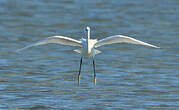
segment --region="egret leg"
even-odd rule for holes
[[[81,57],[80,64],[79,72],[78,77],[78,86],[80,83],[80,75],[81,71],[82,59],[84,57]]]
[[[95,62],[93,57],[93,63],[94,75],[94,85],[96,85],[96,77],[95,66]]]

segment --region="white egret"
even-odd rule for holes
[[[102,52],[96,49],[96,48],[107,44],[120,43],[126,43],[137,44],[151,47],[156,48],[161,48],[156,46],[155,46],[145,42],[140,41],[130,37],[121,35],[116,35],[105,38],[98,41],[97,39],[91,39],[90,36],[90,27],[86,27],[85,32],[86,30],[87,35],[85,40],[83,37],[79,40],[76,40],[68,37],[62,36],[56,36],[48,37],[48,38],[44,40],[31,45],[25,47],[21,49],[17,50],[17,52],[19,52],[23,50],[31,47],[36,46],[52,43],[60,44],[65,45],[76,46],[81,48],[74,50],[76,52],[81,54],[80,67],[79,66],[78,80],[78,84],[80,84],[80,77],[82,61],[83,57],[90,57],[90,55],[93,59],[94,78],[94,84],[96,84],[96,79],[95,64],[94,59],[95,55],[100,53]]]

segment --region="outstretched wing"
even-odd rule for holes
[[[157,48],[161,48],[156,46],[155,46],[145,42],[137,40],[133,38],[127,36],[119,35],[114,35],[116,36],[111,36],[98,41],[95,45],[95,47],[97,47],[108,44],[119,43],[126,43],[137,44],[147,46]]]
[[[82,47],[81,41],[76,40],[68,37],[60,36],[51,36],[53,37],[48,37],[48,38],[42,41],[40,41],[36,43],[25,47],[21,49],[19,49],[15,52],[19,52],[25,49],[35,46],[43,45],[51,43],[61,44],[64,45],[77,46]]]

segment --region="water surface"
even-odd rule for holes
[[[0,76],[0,109],[79,109],[131,109],[164,109],[169,110],[179,109],[179,50],[179,41],[178,37],[179,33],[179,25],[178,20],[179,4],[178,0],[152,0],[135,1],[127,0],[123,1],[113,0],[100,0],[96,1],[78,0],[55,0],[51,1],[45,0],[34,0],[28,1],[14,0],[1,0],[0,3]],[[14,51],[25,46],[53,35],[59,35],[70,36],[75,39],[79,39],[84,36],[84,28],[90,25],[92,32],[92,38],[101,39],[111,35],[120,34],[131,36],[135,38],[161,47],[161,49],[155,49],[141,46],[124,44],[114,44],[98,48],[103,52],[95,57],[97,73],[97,85],[93,86],[93,74],[92,63],[90,59],[85,59],[82,67],[81,80],[81,85],[77,86],[77,78],[80,56],[72,51],[75,47],[64,46],[53,44],[31,48],[20,54],[13,53]]]

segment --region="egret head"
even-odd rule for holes
[[[85,30],[87,34],[87,39],[90,39],[90,27],[87,26],[85,29]]]
[[[85,29],[86,32],[90,32],[90,27],[88,25]]]

